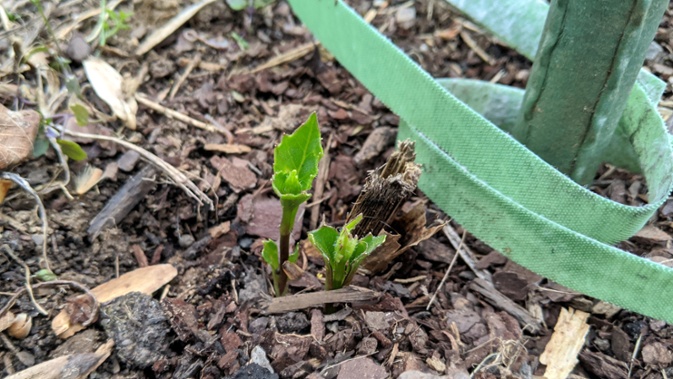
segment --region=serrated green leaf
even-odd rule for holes
[[[356,218],[347,224],[339,231],[332,227],[327,226],[323,226],[315,231],[309,232],[309,240],[321,253],[325,261],[326,271],[326,289],[337,289],[349,284],[355,274],[360,263],[375,249],[385,241],[385,235],[376,237],[369,234],[365,237],[360,239],[351,235],[352,230],[357,226],[362,219],[362,215],[358,215]]]
[[[80,161],[86,159],[87,155],[85,151],[75,142],[69,140],[57,139],[57,142],[61,148],[63,154],[72,159],[76,161]]]
[[[384,235],[379,236],[375,237],[369,233],[367,236],[359,240],[358,244],[353,254],[352,260],[355,261],[360,262],[374,251],[378,247],[385,242],[386,236]]]
[[[298,195],[302,193],[303,189],[299,181],[297,170],[293,170],[289,172],[280,172],[275,174],[272,182],[272,186],[277,196],[282,197],[284,194],[289,195]]]
[[[363,214],[360,214],[356,216],[356,217],[343,227],[343,233],[344,231],[347,235],[351,235],[352,230],[360,223],[363,218]]]
[[[277,245],[274,241],[270,240],[266,240],[264,243],[262,253],[262,257],[267,264],[269,264],[274,271],[278,270],[280,266],[279,261],[278,249]]]
[[[89,113],[88,111],[83,105],[79,104],[74,104],[70,106],[70,109],[75,117],[76,121],[79,126],[84,126],[88,125],[89,121]]]
[[[330,261],[334,255],[335,246],[340,233],[335,228],[328,226],[323,226],[318,229],[308,233],[309,240],[322,254],[326,261]]]
[[[320,131],[315,112],[292,134],[283,136],[280,143],[274,150],[274,188],[279,188],[285,183],[275,183],[276,180],[281,180],[277,173],[286,173],[287,175],[295,169],[297,172],[297,177],[302,191],[307,191],[311,188],[312,182],[318,172],[318,164],[323,154],[323,150],[321,144]]]

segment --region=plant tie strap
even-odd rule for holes
[[[479,238],[512,260],[535,272],[572,289],[657,319],[673,322],[673,271],[666,267],[628,253],[611,245],[636,233],[666,199],[672,185],[673,159],[668,135],[652,101],[640,83],[634,87],[620,123],[620,129],[627,138],[647,181],[649,204],[641,207],[627,206],[602,197],[577,184],[546,163],[495,125],[458,99],[340,0],[289,0],[295,13],[329,51],[368,89],[402,119],[398,139],[410,138],[417,143],[417,162],[424,166],[419,186],[431,200]],[[487,92],[474,104],[475,109],[481,103],[496,104]],[[459,89],[461,81],[448,81],[445,86]],[[519,103],[512,101],[497,106],[518,107]],[[500,86],[503,92],[516,90]]]

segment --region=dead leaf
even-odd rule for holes
[[[83,63],[86,75],[95,92],[105,103],[109,105],[114,115],[125,122],[126,126],[133,130],[136,130],[136,122],[137,102],[133,96],[125,97],[123,90],[123,79],[120,73],[106,62],[98,58],[92,57],[88,57]]]
[[[0,179],[0,204],[2,204],[6,195],[9,190],[13,186],[13,182],[10,180],[4,179]]]
[[[88,165],[86,165],[80,173],[73,178],[74,189],[74,193],[78,195],[83,195],[96,185],[101,179],[103,175],[103,171],[101,169]]]
[[[417,202],[408,207],[403,207],[402,211],[402,215],[393,219],[392,224],[394,230],[400,231],[400,235],[396,236],[386,233],[387,237],[383,245],[377,249],[368,257],[364,261],[362,267],[373,274],[383,271],[393,260],[411,248],[428,239],[444,227],[446,223],[443,221],[426,228],[425,203],[421,202]]]
[[[38,131],[40,120],[40,115],[36,112],[32,110],[26,110],[15,112],[8,109],[0,104],[0,171],[20,163],[32,155],[33,149],[33,143]]]

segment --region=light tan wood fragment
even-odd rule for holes
[[[544,351],[540,357],[540,362],[547,365],[544,376],[548,379],[566,379],[579,361],[577,357],[585,342],[585,337],[590,328],[586,321],[590,314],[578,310],[562,308],[558,320],[551,338],[547,344]]]
[[[111,340],[102,345],[93,353],[72,354],[59,357],[36,365],[4,378],[7,379],[83,379],[98,368],[111,354],[114,342]]]
[[[177,275],[177,270],[171,264],[162,264],[143,267],[127,273],[100,285],[91,290],[99,302],[103,303],[132,292],[141,292],[149,295],[169,282]],[[52,321],[52,329],[57,336],[65,339],[86,328],[78,323],[71,324],[70,319],[70,315],[63,309]]]
[[[231,221],[226,221],[219,224],[208,229],[208,232],[211,238],[215,239],[220,237],[221,236],[227,234],[230,230]]]
[[[250,152],[252,150],[249,146],[237,144],[204,144],[204,150],[209,151],[215,151],[224,153],[229,154],[241,154]]]
[[[215,0],[202,0],[202,1],[187,7],[161,27],[156,29],[145,38],[137,48],[135,52],[136,55],[142,55],[146,53],[165,39],[187,22],[203,8],[208,5],[215,2]]]
[[[0,332],[1,332],[7,329],[11,326],[15,319],[15,315],[11,312],[7,311],[1,318],[0,316]]]

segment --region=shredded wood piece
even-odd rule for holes
[[[540,357],[540,362],[547,365],[544,376],[548,379],[564,379],[568,377],[578,362],[578,355],[582,348],[585,342],[585,337],[588,332],[590,327],[586,322],[590,314],[578,310],[562,308],[558,320],[551,338],[547,344],[544,351]]]

